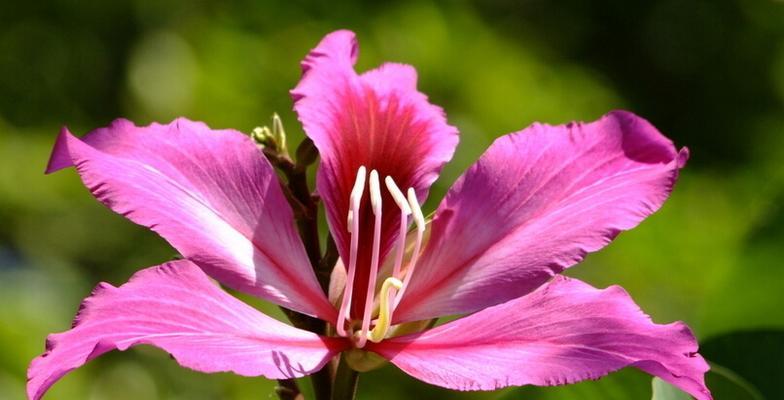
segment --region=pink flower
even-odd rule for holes
[[[341,258],[333,273],[331,302],[320,287],[297,232],[291,210],[271,165],[247,136],[232,130],[211,130],[205,124],[179,119],[169,124],[140,127],[122,119],[78,139],[64,129],[56,143],[47,172],[74,165],[93,195],[114,211],[159,233],[186,258],[141,271],[119,288],[102,283],[84,303],[71,330],[49,336],[46,353],[34,360],[29,368],[28,396],[38,400],[59,377],[108,351],[146,343],[169,351],[181,365],[203,372],[229,371],[242,375],[279,379],[304,376],[317,371],[342,351],[377,353],[414,377],[435,385],[461,390],[490,390],[512,385],[558,385],[596,378],[630,365],[666,380],[701,400],[712,398],[703,381],[708,365],[698,353],[696,340],[685,324],[655,325],[619,286],[601,290],[559,274],[657,210],[667,198],[689,153],[678,149],[646,121],[628,112],[613,112],[593,123],[556,126],[538,124],[498,139],[453,186],[428,223],[419,206],[458,143],[457,130],[447,124],[443,112],[416,89],[416,71],[410,66],[390,63],[360,75],[353,70],[358,51],[353,33],[341,31],[328,35],[304,60],[302,80],[292,93],[299,118],[321,154],[316,186],[327,211],[329,226]],[[219,289],[207,276],[231,287],[328,322],[337,333],[324,337],[290,326],[266,316]],[[432,329],[400,334],[420,321],[456,314],[471,314]]]

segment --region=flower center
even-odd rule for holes
[[[350,250],[346,283],[337,322],[336,330],[339,336],[354,338],[357,348],[363,348],[368,340],[379,342],[385,337],[390,327],[394,310],[399,303],[413,274],[421,247],[425,228],[425,221],[414,189],[409,187],[406,197],[390,175],[384,178],[384,184],[401,213],[400,231],[396,242],[392,275],[383,282],[379,295],[379,308],[377,319],[372,320],[376,282],[378,278],[380,259],[382,208],[382,197],[379,173],[373,169],[367,177],[366,167],[362,166],[358,169],[355,182],[350,195],[347,225],[350,236]],[[367,186],[368,188],[373,217],[374,217],[371,260],[363,317],[360,330],[353,333],[353,327],[348,318],[349,309],[354,292],[354,282],[356,273],[360,231],[360,206]],[[416,228],[416,239],[413,253],[406,269],[402,269],[409,221],[411,214]]]

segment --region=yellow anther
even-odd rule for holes
[[[391,304],[389,300],[389,292],[393,286],[397,291],[402,288],[403,284],[399,279],[392,277],[385,279],[380,292],[380,304],[379,315],[375,325],[368,335],[368,340],[377,343],[384,339],[391,325]]]

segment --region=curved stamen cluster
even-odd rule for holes
[[[395,249],[395,255],[392,275],[383,282],[379,295],[379,312],[373,328],[370,328],[375,297],[374,294],[379,271],[380,257],[382,209],[382,198],[379,174],[373,169],[368,176],[366,168],[362,165],[358,170],[354,185],[350,195],[347,225],[350,236],[350,251],[348,263],[347,277],[337,323],[336,330],[339,336],[347,337],[352,336],[358,348],[364,347],[367,341],[379,342],[385,337],[392,321],[392,314],[400,301],[413,274],[421,247],[425,228],[425,221],[414,189],[409,187],[406,197],[390,175],[384,178],[386,188],[400,210],[401,215],[400,230]],[[359,212],[367,181],[371,207],[374,217],[371,261],[364,310],[360,331],[354,332],[346,329],[347,321],[350,330],[352,325],[348,319],[348,310],[352,301],[357,264],[357,256],[359,244]],[[407,268],[403,271],[403,263],[409,219],[412,214],[416,228],[416,239],[413,254]]]

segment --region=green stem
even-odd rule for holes
[[[310,375],[310,378],[316,400],[330,400],[332,388],[333,388],[333,371],[332,364],[328,362],[321,370]]]
[[[331,400],[354,400],[357,390],[359,373],[351,368],[346,361],[344,356],[341,356],[340,359],[333,384]]]
[[[330,235],[328,235],[325,252],[316,271],[316,275],[323,290],[327,293],[329,292],[329,285],[332,271],[339,257],[335,241]]]
[[[287,156],[277,153],[272,149],[264,148],[263,152],[273,165],[283,172],[286,177],[287,182],[285,189],[295,201],[292,205],[296,212],[296,220],[309,260],[316,270],[321,260],[321,253],[318,226],[318,207],[317,198],[311,195],[307,182],[307,165],[296,163]]]

